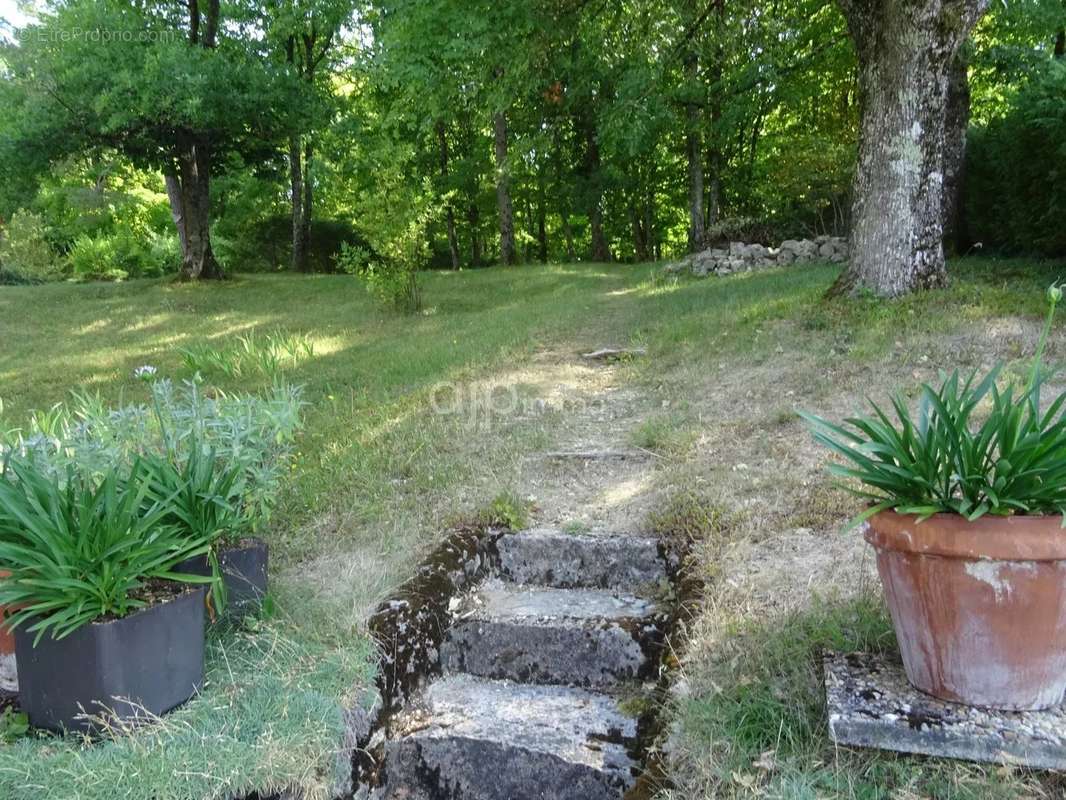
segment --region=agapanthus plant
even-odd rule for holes
[[[122,617],[152,602],[145,592],[150,580],[208,583],[212,579],[175,572],[175,565],[184,560],[209,553],[210,541],[203,535],[192,536],[165,521],[171,497],[152,499],[150,474],[139,460],[131,468],[113,467],[99,480],[72,473],[62,482],[31,464],[16,459],[7,464],[11,474],[0,482],[0,565],[12,574],[0,581],[0,604],[16,609],[6,623],[13,628],[26,625],[29,632],[62,638],[85,624],[107,616]]]
[[[830,465],[831,474],[847,480],[841,486],[871,503],[851,524],[857,524],[886,509],[925,518],[939,512],[955,513],[973,521],[985,515],[1066,515],[1066,393],[1060,393],[1044,408],[1041,393],[1051,375],[1042,362],[1061,289],[1053,285],[1048,292],[1050,307],[1026,383],[1009,382],[1000,387],[1001,365],[981,377],[975,372],[964,378],[957,371],[942,377],[939,387],[923,383],[915,416],[900,393],[891,398],[893,417],[871,400],[872,414],[846,418],[841,426],[809,413],[800,412],[811,428],[815,439],[842,457],[845,463]]]

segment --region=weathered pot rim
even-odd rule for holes
[[[113,626],[121,625],[139,617],[147,615],[183,601],[188,601],[191,595],[198,595],[202,596],[206,594],[206,586],[188,583],[182,591],[174,594],[166,599],[137,609],[121,617],[106,618],[102,617],[94,619],[75,629],[72,633],[76,633],[84,628],[88,629],[101,630]],[[32,638],[36,638],[36,633],[28,633],[28,629],[39,620],[39,616],[27,620],[25,624],[14,630],[15,635],[24,633]],[[53,638],[49,633],[43,639]]]
[[[979,560],[1022,561],[1051,561],[1066,560],[1066,530],[1062,526],[1063,519],[1059,515],[994,517],[989,514],[970,522],[958,514],[937,513],[920,522],[918,515],[902,514],[890,510],[880,512],[870,518],[863,537],[875,548],[942,557]]]

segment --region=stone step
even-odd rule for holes
[[[559,588],[599,588],[622,592],[635,592],[659,584],[667,578],[667,562],[660,552],[659,541],[655,538],[620,535],[573,534],[551,529],[534,529],[501,537],[497,543],[500,560],[500,576],[515,583],[541,585]]]
[[[609,697],[571,688],[526,685],[455,675],[437,681],[428,688],[419,709],[406,711],[393,721],[392,737],[385,745],[385,780],[375,797],[384,800],[516,800],[535,797],[541,800],[617,800],[634,783],[637,766],[628,751],[636,736],[636,721],[622,714]]]
[[[522,586],[491,580],[463,598],[455,611],[455,620],[441,649],[441,664],[446,673],[464,672],[483,677],[539,684],[556,684],[605,689],[625,680],[654,677],[666,622],[653,602],[628,595],[617,595],[601,590],[558,589]]]

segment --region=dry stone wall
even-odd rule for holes
[[[784,266],[808,264],[821,262],[842,263],[848,259],[848,243],[841,237],[819,236],[814,239],[786,240],[776,248],[731,241],[727,247],[715,247],[691,254],[667,266],[665,271],[675,273],[689,272],[699,277],[710,275],[721,275]]]

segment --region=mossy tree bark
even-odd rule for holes
[[[223,271],[213,253],[210,236],[211,214],[210,180],[211,172],[211,143],[207,136],[186,130],[177,132],[171,166],[164,171],[168,198],[182,253],[181,278],[185,280],[214,279],[223,278]],[[211,49],[215,47],[220,18],[220,0],[208,0],[202,10],[200,0],[190,0],[188,7],[188,41],[191,46]]]
[[[686,109],[686,119],[688,127],[686,134],[686,154],[688,165],[689,215],[688,248],[690,252],[696,252],[702,248],[705,236],[704,179],[702,156],[702,138],[700,134],[700,108],[694,103],[689,103]],[[687,57],[685,65],[686,78],[694,85],[698,80],[698,55],[694,52]]]
[[[185,280],[216,279],[224,277],[222,269],[213,253],[210,236],[211,210],[210,185],[210,146],[197,136],[190,136],[178,148],[176,173],[167,176],[168,194],[171,204],[171,212],[178,231],[182,252],[181,278]]]
[[[500,236],[500,263],[506,265],[515,264],[516,256],[514,225],[514,215],[511,194],[511,185],[508,158],[508,125],[505,113],[501,111],[494,115],[494,136],[497,177],[496,183]]]
[[[855,180],[850,265],[831,290],[831,294],[866,292],[892,298],[918,289],[941,287],[947,283],[943,243],[943,208],[945,117],[950,67],[961,45],[987,6],[989,0],[839,0],[857,51],[862,112],[858,170]]]

